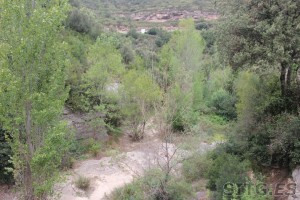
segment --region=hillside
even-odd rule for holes
[[[170,30],[174,30],[177,25],[178,20],[188,18],[193,18],[195,21],[204,19],[211,20],[217,19],[217,15],[214,8],[214,4],[209,0],[181,0],[165,1],[153,0],[149,1],[143,0],[115,0],[111,1],[107,0],[78,0],[78,2],[74,2],[74,4],[81,8],[90,12],[98,23],[107,28],[121,32],[127,32],[131,27],[138,28],[161,27]]]

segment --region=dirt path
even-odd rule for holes
[[[187,156],[190,152],[179,149],[173,144],[165,143],[161,140],[154,126],[148,125],[147,124],[144,139],[140,142],[136,142],[134,143],[130,141],[129,137],[123,136],[119,143],[121,149],[121,153],[114,156],[101,158],[100,160],[94,160],[92,159],[83,161],[79,163],[67,178],[66,182],[60,185],[60,200],[97,200],[106,199],[106,195],[110,194],[115,189],[122,186],[127,183],[130,183],[135,177],[140,176],[148,169],[152,168],[157,165],[157,162],[163,161],[166,154],[166,144],[168,145],[167,151],[172,154],[175,150],[179,150],[175,153],[180,157]],[[74,184],[74,181],[80,176],[88,177],[91,181],[91,188],[85,192],[77,188]],[[212,148],[214,146],[203,143],[199,145],[199,150],[202,152]]]
[[[119,154],[114,156],[101,158],[100,160],[95,160],[91,159],[80,162],[67,178],[66,182],[60,185],[60,200],[96,200],[105,199],[106,195],[108,194],[118,187],[120,187],[127,183],[131,182],[136,177],[142,175],[144,171],[154,166],[157,160],[162,154],[162,145],[163,143],[159,138],[154,128],[148,125],[145,132],[146,132],[145,137],[141,142],[136,142],[134,143],[130,141],[129,137],[123,136],[120,141],[120,147],[122,152]],[[80,176],[88,177],[91,181],[91,188],[85,192],[77,188],[74,184],[74,181]]]
[[[133,142],[125,134],[119,141],[120,152],[111,156],[98,159],[90,159],[78,162],[73,170],[67,172],[66,179],[60,184],[55,187],[56,192],[59,196],[54,199],[65,200],[99,200],[106,199],[107,195],[111,193],[116,188],[124,186],[124,184],[129,183],[136,177],[140,176],[147,170],[158,166],[157,162],[164,162],[167,152],[172,154],[175,150],[177,158],[178,159],[189,156],[190,152],[179,148],[175,145],[170,143],[165,143],[161,139],[158,133],[154,127],[148,124],[145,131],[145,136],[143,140],[139,142]],[[75,185],[75,181],[81,176],[86,177],[91,180],[91,188],[87,191],[79,190]],[[197,147],[199,152],[207,151],[215,146],[204,143],[198,143]],[[0,195],[1,193],[0,200],[14,200],[14,195],[8,192],[4,192],[0,190]]]

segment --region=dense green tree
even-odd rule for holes
[[[13,167],[9,160],[12,155],[11,148],[9,145],[8,141],[5,138],[5,131],[0,128],[0,184],[7,183],[11,183],[13,178],[13,177],[12,173],[11,173],[6,170],[7,168],[11,168]]]
[[[217,38],[218,47],[224,60],[231,65],[234,69],[243,68],[251,69],[264,74],[274,71],[278,72],[278,80],[280,80],[282,97],[285,102],[285,109],[294,112],[299,104],[300,62],[300,17],[299,13],[300,7],[300,2],[296,0],[276,0],[272,1],[262,0],[264,1],[256,0],[245,1],[228,0],[220,4],[225,8],[223,13],[221,22],[218,27]]]
[[[0,119],[1,123],[11,138],[8,137],[13,154],[12,159],[14,176],[17,186],[21,187],[24,195],[22,197],[27,200],[39,199],[45,199],[47,194],[52,193],[52,187],[56,180],[58,174],[57,170],[61,163],[62,157],[68,146],[65,124],[60,122],[60,115],[62,111],[64,103],[67,97],[67,90],[65,87],[65,69],[66,63],[65,58],[65,45],[58,36],[62,28],[62,22],[65,18],[68,5],[65,1],[48,1],[26,0],[19,0],[14,2],[6,1],[0,1],[1,8],[0,17],[0,57],[1,66],[0,71]]]
[[[173,34],[169,42],[161,49],[160,58],[157,75],[157,81],[163,89],[166,94],[165,97],[165,102],[169,110],[169,118],[166,120],[173,124],[173,129],[179,131],[183,131],[189,127],[194,122],[192,122],[195,118],[194,108],[199,106],[195,106],[193,105],[200,102],[202,98],[202,91],[201,87],[202,83],[204,71],[201,65],[205,43],[199,32],[195,28],[193,20],[189,19],[180,22],[181,30]]]
[[[160,101],[161,97],[161,92],[159,86],[151,78],[145,71],[141,70],[132,69],[125,74],[123,81],[123,99],[122,104],[124,114],[128,118],[130,127],[133,129],[133,139],[138,140],[142,139],[144,135],[144,131],[145,127],[147,121],[151,115],[151,111],[154,105]]]
[[[103,34],[97,40],[95,44],[91,46],[87,56],[89,67],[89,69],[85,72],[84,77],[85,82],[84,86],[87,90],[86,92],[93,102],[90,101],[92,105],[97,105],[104,102],[108,94],[109,93],[114,90],[114,84],[117,84],[120,80],[122,74],[124,73],[125,67],[122,63],[122,57],[117,47],[118,41],[116,37],[110,36]]]

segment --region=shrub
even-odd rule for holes
[[[132,37],[134,39],[138,39],[139,37],[139,35],[137,31],[135,30],[137,29],[131,28],[128,32],[126,36],[128,37]]]
[[[187,181],[191,182],[194,181],[198,180],[201,178],[205,178],[205,177],[208,172],[208,171],[212,164],[212,161],[205,156],[207,155],[203,155],[201,154],[197,153],[195,154],[183,162],[183,174]]]
[[[185,131],[186,127],[184,126],[186,126],[185,121],[183,118],[183,117],[180,111],[177,111],[173,117],[172,115],[172,127],[173,131],[180,132],[181,132]]]
[[[198,30],[205,30],[209,29],[210,26],[208,26],[210,25],[205,22],[199,22],[199,23],[195,25],[195,28]]]
[[[97,156],[99,152],[101,149],[101,143],[92,138],[90,138],[84,145],[85,152],[91,153],[93,156]]]
[[[185,180],[172,179],[169,183],[167,187],[168,197],[169,200],[182,200],[191,199],[192,195],[192,185],[184,181]]]
[[[142,191],[141,182],[139,181],[135,181],[135,182],[127,184],[124,186],[120,188],[118,188],[112,192],[109,199],[112,200],[131,200],[129,199],[136,200],[143,200],[144,198],[143,189]]]
[[[93,156],[97,156],[99,152],[101,149],[101,144],[99,143],[93,143],[90,147],[90,151]]]
[[[271,195],[269,194],[269,190],[266,188],[264,183],[259,181],[256,181],[256,183],[252,183],[252,182],[246,184],[245,187],[241,187],[240,185],[234,184],[228,184],[226,188],[226,193],[224,188],[223,200],[239,200],[237,199],[246,200],[269,200],[273,199]]]
[[[238,184],[242,184],[246,183],[247,179],[247,173],[249,169],[250,165],[248,161],[245,161],[236,156],[222,152],[219,152],[220,149],[216,149],[210,156],[212,160],[212,164],[208,172],[207,177],[209,180],[207,186],[209,190],[215,191],[215,193],[218,199],[222,199],[224,185],[229,182],[231,183]]]
[[[138,200],[156,200],[160,199],[177,200],[181,200],[190,199],[192,196],[192,186],[183,180],[180,180],[172,176],[171,175],[166,183],[165,180],[165,174],[159,169],[153,169],[145,173],[144,177],[141,177],[133,181],[132,183],[128,184],[121,188],[116,189],[109,197],[109,199],[114,200],[127,200],[131,199]]]
[[[219,89],[213,93],[210,102],[210,106],[214,108],[215,109],[215,113],[228,119],[232,119],[236,118],[236,114],[235,103],[236,101],[234,97],[228,92],[223,89]]]
[[[204,53],[212,55],[216,52],[215,51],[214,46],[216,38],[215,32],[212,30],[211,29],[207,30],[205,30],[205,29],[201,31],[201,34],[205,41],[206,42],[205,47]]]
[[[86,191],[90,188],[90,179],[86,177],[80,176],[79,176],[75,182],[75,186],[80,189]]]
[[[79,9],[75,8],[70,13],[67,19],[66,25],[70,28],[80,33],[84,33],[87,34],[91,32],[93,25],[93,23],[89,17],[89,16],[81,12]]]
[[[160,30],[156,28],[150,28],[152,29],[148,30],[147,34],[152,35],[157,35]]]

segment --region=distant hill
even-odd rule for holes
[[[153,10],[157,11],[158,10],[168,9],[185,10],[196,10],[209,11],[213,11],[213,0],[82,0],[83,4],[91,9],[99,9],[99,6],[103,6],[104,10],[112,12],[136,12]]]
[[[89,10],[94,16],[99,23],[106,27],[113,29],[117,29],[125,32],[130,27],[144,28],[151,27],[164,27],[171,30],[175,27],[178,20],[184,18],[194,18],[195,20],[206,19],[215,19],[216,17],[213,0],[77,0],[82,8]]]

